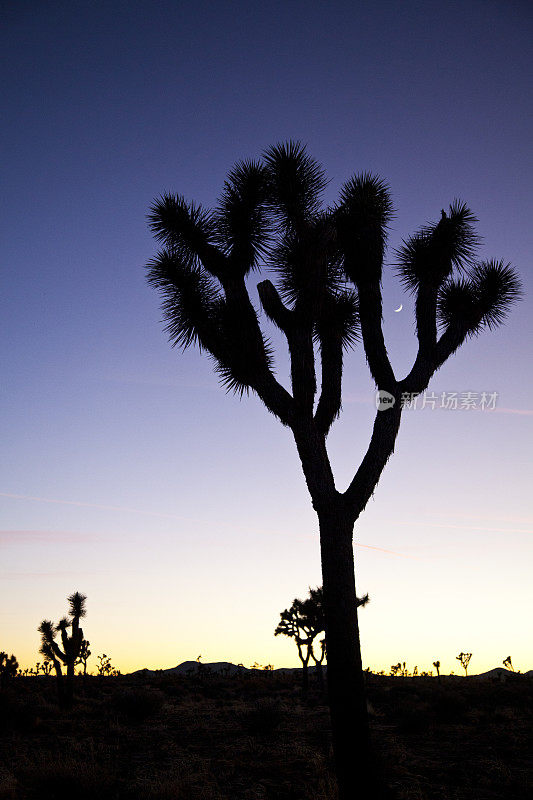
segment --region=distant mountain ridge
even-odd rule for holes
[[[196,661],[186,661],[174,667],[157,670],[145,668],[129,673],[131,675],[148,675],[152,674],[175,675],[180,675],[195,674],[202,670],[206,670],[215,674],[232,675],[244,672],[260,671],[264,671],[263,668],[244,667],[243,665],[236,665],[230,662],[216,662],[204,663]],[[283,667],[271,671],[278,673],[286,673],[301,669],[297,667],[291,668]],[[310,670],[315,668],[310,666]]]
[[[263,671],[263,669],[236,665],[230,662],[215,662],[205,663],[188,660],[174,667],[162,669],[153,669],[145,668],[134,671],[128,674],[132,676],[153,675],[180,675],[195,674],[202,670],[206,670],[213,674],[218,674],[231,676],[244,672]],[[505,676],[521,674],[529,677],[533,676],[533,669],[523,673],[514,673],[502,667],[496,667],[486,672],[468,676],[478,678],[501,678]],[[278,674],[290,673],[301,670],[301,667],[282,667],[272,670]],[[461,675],[444,675],[440,677],[465,677]],[[309,671],[314,671],[315,667],[311,666]],[[323,666],[327,669],[327,665]]]

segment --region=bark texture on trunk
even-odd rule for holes
[[[63,676],[60,664],[55,658],[53,662],[56,675],[56,682],[58,697],[58,703],[60,708],[64,708],[65,706],[64,676]]]
[[[308,671],[308,664],[305,662],[303,662],[302,677],[302,687],[304,695],[307,695],[309,686]]]
[[[380,800],[387,797],[382,779],[378,771],[371,744],[360,648],[352,539],[353,525],[346,512],[319,515],[323,579],[324,605],[326,625],[327,675],[334,753],[340,800]]]
[[[318,687],[321,692],[324,688],[324,684],[323,669],[321,662],[316,662],[316,678]]]
[[[378,411],[369,448],[348,489],[342,495],[336,490],[323,435],[311,424],[302,424],[292,429],[313,505],[319,519],[326,633],[328,691],[332,729],[334,754],[340,800],[379,800],[392,797],[377,767],[371,742],[360,648],[352,539],[355,521],[366,505],[393,450],[400,422],[401,408],[397,397],[397,403],[387,411]]]
[[[71,708],[73,704],[73,691],[74,677],[75,671],[73,663],[68,663],[67,668],[66,682],[65,689],[65,704],[66,708]]]

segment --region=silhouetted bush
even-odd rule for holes
[[[255,703],[252,708],[243,714],[243,726],[246,732],[253,736],[266,736],[272,734],[279,726],[282,720],[283,714],[282,707],[277,701],[266,698]]]
[[[118,694],[114,701],[114,706],[117,711],[133,722],[142,722],[151,717],[156,715],[160,710],[164,701],[164,695],[158,690],[140,688],[138,689],[131,689]]]
[[[225,800],[226,796],[214,785],[202,771],[201,765],[193,761],[186,764],[173,765],[164,775],[151,775],[137,777],[133,783],[120,796],[126,800]]]
[[[100,765],[78,759],[65,757],[59,760],[46,760],[42,758],[24,770],[21,775],[21,781],[27,788],[26,797],[30,800],[84,800],[113,800],[118,797],[118,791],[116,777]]]
[[[412,733],[416,734],[425,732],[430,726],[432,719],[429,707],[426,703],[421,703],[416,701],[405,708],[398,717],[397,724],[400,731],[404,733]]]
[[[37,726],[39,717],[37,708],[31,698],[18,698],[11,696],[0,696],[0,733],[5,734],[15,732],[27,734],[32,732]]]
[[[0,800],[17,800],[17,781],[13,773],[8,770],[1,765],[0,766]]]
[[[462,721],[466,715],[469,707],[466,699],[459,691],[452,689],[445,689],[436,692],[431,701],[431,709],[437,721],[444,723],[457,723]]]
[[[2,651],[0,654],[0,689],[4,689],[12,678],[16,676],[19,666],[18,662],[15,656],[12,654],[8,657],[7,653]]]

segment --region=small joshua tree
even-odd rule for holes
[[[83,631],[79,624],[81,618],[85,616],[86,612],[85,606],[86,596],[76,592],[68,597],[70,618],[63,617],[56,627],[50,620],[43,620],[38,630],[41,634],[42,642],[40,650],[41,654],[53,663],[58,682],[58,696],[60,705],[66,708],[71,708],[73,701],[73,686],[75,671],[75,665],[79,657],[83,638]],[[61,634],[62,651],[55,640],[56,632]],[[63,681],[62,664],[66,667],[66,682]],[[69,627],[71,631],[70,637],[68,633]]]
[[[437,674],[438,681],[440,682],[440,660],[438,660],[433,662],[433,666],[435,667]]]
[[[309,630],[313,633],[312,640],[309,646],[309,653],[315,665],[316,675],[319,688],[322,690],[324,686],[324,680],[322,666],[326,653],[326,641],[325,637],[319,642],[320,652],[319,656],[315,651],[315,640],[318,635],[325,631],[325,622],[323,606],[323,591],[321,586],[314,589],[310,588],[309,595],[302,603],[301,609],[308,625]]]
[[[275,635],[284,634],[294,639],[297,645],[299,657],[302,662],[303,674],[303,688],[305,693],[308,689],[308,666],[311,658],[315,662],[318,683],[321,689],[324,683],[323,679],[322,666],[327,650],[327,642],[326,637],[320,641],[320,656],[315,653],[315,640],[318,635],[325,631],[325,622],[323,602],[323,590],[321,586],[315,589],[310,588],[308,597],[304,600],[295,599],[290,609],[287,609],[280,614],[280,622],[275,630]],[[369,595],[365,594],[362,598],[357,598],[357,607],[364,607],[369,601]]]
[[[468,667],[472,654],[470,653],[464,653],[462,652],[455,658],[460,661],[461,664],[465,671],[465,676],[467,675],[467,671]]]
[[[40,653],[44,656],[45,660],[52,664],[56,674],[57,682],[58,701],[61,708],[65,703],[64,697],[65,695],[63,677],[61,665],[61,660],[56,655],[54,649],[54,640],[56,629],[53,623],[49,620],[43,620],[39,626],[38,630],[41,635],[41,642]]]
[[[305,617],[303,610],[303,601],[295,599],[291,607],[281,612],[280,617],[280,621],[274,632],[275,637],[282,634],[294,639],[298,650],[298,655],[302,663],[302,670],[303,690],[305,694],[308,689],[308,666],[311,655],[311,649],[313,640],[315,635],[309,622]]]
[[[97,666],[99,676],[119,676],[121,671],[112,666],[111,658],[105,654],[97,656],[99,663]]]
[[[47,658],[45,658],[43,662],[41,664],[41,669],[42,673],[46,676],[49,675],[53,667],[53,665],[52,661]]]
[[[326,654],[326,641],[325,637],[319,641],[320,653],[318,657],[313,646],[311,648],[311,656],[315,664],[318,685],[321,690],[324,688],[324,681],[322,665],[324,661]]]
[[[4,689],[9,680],[13,677],[17,675],[19,665],[17,659],[13,654],[8,657],[7,653],[2,651],[0,654],[0,688]]]
[[[515,672],[514,666],[512,664],[511,656],[508,656],[502,663],[507,669],[513,672]]]
[[[75,665],[83,665],[83,675],[86,676],[87,672],[87,662],[91,654],[91,650],[89,648],[90,642],[84,639],[83,639],[81,643],[79,655]]]
[[[109,675],[112,671],[111,659],[106,654],[102,654],[96,657],[99,662],[97,666],[98,674],[101,676]]]

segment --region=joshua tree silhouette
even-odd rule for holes
[[[310,619],[315,635],[309,649],[311,657],[314,661],[318,685],[321,690],[324,688],[324,680],[322,666],[326,653],[326,642],[325,637],[318,641],[320,652],[317,656],[317,647],[315,641],[317,635],[325,631],[325,622],[323,606],[323,590],[321,586],[315,589],[309,588],[309,596],[304,602],[306,615]]]
[[[462,666],[465,670],[465,675],[467,675],[468,666],[472,655],[471,653],[465,653],[461,652],[455,659],[459,660]]]
[[[41,664],[40,666],[42,673],[43,671],[43,675],[49,675],[53,667],[53,665],[51,661],[46,658],[45,659]]]
[[[111,659],[108,655],[104,653],[96,657],[99,663],[97,665],[98,675],[103,677],[110,676],[115,677],[121,675],[120,670],[116,669],[112,664]]]
[[[433,666],[434,666],[437,672],[437,676],[439,681],[440,681],[440,660],[438,660],[433,662]]]
[[[317,603],[316,594],[314,599],[309,598],[305,600],[294,599],[291,607],[281,612],[280,621],[274,632],[275,636],[282,634],[294,639],[297,646],[299,657],[302,663],[302,677],[304,694],[308,692],[308,666],[312,653],[313,642],[316,636],[324,630],[324,623],[321,604]]]
[[[66,617],[62,618],[56,627],[50,620],[43,620],[38,629],[41,635],[42,644],[39,652],[53,663],[57,678],[59,704],[66,708],[71,708],[73,701],[73,687],[76,661],[79,657],[83,638],[83,631],[79,624],[81,618],[85,616],[86,612],[85,606],[86,596],[76,592],[68,597],[70,619]],[[55,640],[55,636],[58,631],[61,635],[62,651]],[[61,664],[66,665],[66,683],[64,683]],[[71,635],[69,636],[67,632],[70,627]]]
[[[366,506],[393,451],[400,424],[403,401],[425,391],[433,375],[466,339],[501,323],[513,301],[520,296],[520,284],[511,266],[498,261],[474,262],[475,245],[474,216],[466,205],[456,201],[435,221],[406,240],[397,254],[398,270],[406,288],[415,295],[418,353],[408,376],[398,381],[389,360],[382,330],[381,280],[387,233],[393,210],[387,184],[372,174],[357,175],[344,184],[337,205],[323,210],[320,198],[326,182],[323,170],[298,142],[270,146],[261,161],[242,161],[229,172],[218,207],[212,212],[177,195],[165,194],[151,206],[150,227],[163,247],[149,265],[148,281],[161,292],[171,343],[185,348],[195,343],[212,356],[223,385],[241,395],[253,391],[293,435],[319,525],[328,659],[328,682],[335,760],[341,800],[357,795],[377,797],[380,791],[371,750],[358,629],[352,538],[354,524]],[[382,398],[367,451],[345,492],[337,490],[326,447],[326,436],[340,412],[344,353],[361,339],[371,375]],[[278,382],[273,372],[273,352],[260,327],[257,312],[250,298],[245,277],[261,266],[267,266],[277,275],[277,288],[269,279],[257,284],[262,309],[287,338],[291,367],[291,393]],[[316,354],[321,362],[321,387],[317,403]]]
[[[91,655],[90,642],[82,638],[79,655],[76,661],[76,665],[83,665],[83,675],[86,676],[87,672],[87,664],[88,660]]]
[[[302,663],[302,672],[303,690],[306,694],[308,687],[308,666],[311,655],[312,636],[304,628],[305,623],[300,614],[298,608],[298,604],[302,602],[295,599],[291,607],[281,612],[280,617],[280,621],[274,632],[275,636],[282,634],[294,639],[297,646],[299,657]]]
[[[19,666],[17,659],[13,654],[8,657],[7,653],[2,651],[0,654],[0,688],[4,689],[9,680],[17,674]]]
[[[507,669],[513,672],[515,671],[514,667],[512,664],[511,656],[509,656],[504,659],[503,664]]]
[[[318,684],[322,688],[323,682],[322,664],[326,655],[326,639],[320,640],[320,656],[315,653],[315,641],[317,636],[325,630],[325,621],[323,605],[323,590],[320,586],[315,589],[309,588],[309,596],[303,600],[295,599],[289,609],[285,609],[280,615],[280,622],[275,630],[274,635],[283,634],[294,639],[298,649],[298,654],[302,663],[303,685],[304,693],[307,693],[309,683],[308,678],[308,666],[311,659],[315,662]],[[369,597],[367,593],[361,598],[357,598],[358,607],[366,605],[369,601]]]

